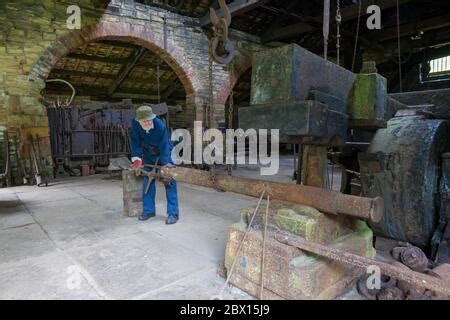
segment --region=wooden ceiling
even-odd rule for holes
[[[161,8],[187,16],[199,18],[205,15],[209,11],[209,7],[214,7],[219,8],[217,1],[207,0],[168,0],[164,1],[144,0],[136,0],[136,2],[157,7]]]
[[[277,42],[289,43],[294,42],[314,52],[321,54],[323,50],[322,24],[323,20],[323,0],[304,1],[292,0],[273,0],[271,1],[256,1],[261,5],[255,6],[251,10],[241,14],[235,14],[233,18],[232,27],[261,37],[264,43]],[[405,60],[412,51],[420,51],[426,48],[450,42],[450,1],[444,0],[398,0],[400,8],[400,35],[402,48],[405,53]],[[397,55],[397,0],[362,0],[362,7],[359,34],[359,50],[367,57],[374,59],[379,63],[387,62]],[[340,0],[342,21],[341,30],[341,52],[352,58],[354,49],[359,11],[359,0]],[[378,4],[382,10],[381,18],[382,30],[369,30],[366,26],[368,15],[365,11],[370,4]],[[335,18],[337,0],[331,0],[331,19],[329,48],[331,56],[336,55],[335,45],[337,36]]]
[[[408,74],[420,64],[439,57],[450,55],[450,0],[340,0],[342,23],[340,29],[340,47],[341,65],[348,69],[352,69],[354,59],[354,71],[358,72],[362,65],[363,60],[372,60],[377,62],[379,72],[389,79],[389,88],[393,91],[397,90],[399,82],[398,74],[399,66],[398,40],[400,37],[402,69],[404,74]],[[257,1],[247,0],[241,1],[235,0],[228,5],[236,10],[232,10],[233,18],[231,27],[261,37],[262,42],[268,44],[296,43],[320,56],[323,52],[323,0],[311,0],[307,1],[291,0],[263,0]],[[331,14],[329,48],[328,54],[332,60],[337,56],[337,29],[335,20],[336,14],[337,0],[331,0]],[[381,30],[369,30],[366,25],[369,16],[366,12],[366,8],[372,4],[377,4],[381,9]],[[207,21],[207,12],[201,20],[201,26],[208,28]],[[399,6],[399,25],[400,33],[397,32],[397,2]],[[357,50],[355,55],[355,45],[357,29],[359,33]],[[358,29],[358,17],[360,17],[359,30]]]
[[[131,98],[151,103],[166,102],[174,104],[185,99],[185,91],[177,76],[168,65],[152,52],[142,47],[119,41],[100,41],[87,44],[60,60],[50,74],[48,79],[63,79],[69,81],[75,88],[78,96],[91,96],[99,99],[116,100]],[[68,87],[59,83],[48,83],[45,94],[58,94],[70,92]],[[158,64],[159,68],[159,98],[158,95]]]

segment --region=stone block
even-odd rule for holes
[[[7,120],[8,126],[16,127],[20,127],[22,126],[22,122],[24,121],[23,117],[16,115],[8,114]]]
[[[289,203],[281,201],[271,201],[268,216],[268,224],[302,237],[310,241],[322,244],[327,244],[352,231],[349,225],[344,221],[346,217],[340,216],[335,216],[324,214],[313,208],[296,204]],[[259,210],[256,215],[252,226],[258,228],[264,225],[265,221],[265,210]],[[252,206],[241,211],[241,219],[244,223],[248,224],[256,206]],[[264,203],[262,206],[265,208]]]
[[[51,32],[53,33],[44,33],[43,36],[43,40],[46,41],[53,41],[57,39],[57,34],[56,36],[55,32]]]
[[[7,44],[7,50],[8,54],[13,55],[22,55],[24,52],[24,48],[22,47],[18,47],[8,46]]]
[[[8,98],[8,109],[10,113],[15,114],[19,114],[22,112],[22,108],[20,100],[20,97],[17,95],[10,95]]]
[[[309,95],[308,100],[311,100],[319,102],[328,106],[331,110],[342,113],[346,113],[347,111],[347,107],[345,103],[341,100],[337,98],[334,96],[321,92],[317,90],[312,90]]]
[[[150,20],[150,16],[151,17],[149,12],[147,11],[137,11],[136,14],[136,18],[139,19]]]
[[[327,61],[311,52],[295,44],[291,44],[284,46],[260,51],[254,54],[252,79],[251,102],[252,105],[263,104],[282,101],[300,100],[301,101],[306,100],[311,90],[318,90],[324,93],[332,95],[346,103],[355,79],[355,75],[351,72],[329,61]]]
[[[264,105],[256,105],[239,108],[239,127],[246,130],[251,128],[256,129],[280,129],[281,142],[289,143],[290,139],[297,139],[297,144],[300,137],[306,137],[313,138],[317,143],[324,144],[330,144],[333,139],[337,144],[342,143],[345,139],[347,131],[348,116],[343,113],[336,112],[330,109],[325,105],[316,101],[292,101],[280,102]]]
[[[402,103],[404,108],[407,106],[416,106],[421,105],[424,112],[431,113],[436,119],[450,119],[450,89],[442,89],[421,91],[400,93],[394,94],[390,94],[390,97],[395,99],[399,102]]]
[[[353,128],[363,128],[367,129],[386,128],[386,121],[385,117],[387,106],[387,79],[378,74],[372,73],[370,74],[358,74],[356,79],[351,97],[348,111],[350,116],[350,126]]]

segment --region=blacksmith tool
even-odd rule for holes
[[[32,135],[29,136],[30,143],[32,147],[32,155],[35,168],[36,172],[35,174],[36,184],[39,187],[48,186],[48,180],[43,171],[41,159],[39,159],[40,155],[41,154],[37,154],[35,145],[34,144],[34,140]]]
[[[17,138],[17,136],[14,136],[14,142],[16,153],[16,158],[19,165],[19,167],[18,169],[23,178],[23,184],[26,185],[27,185],[30,180],[30,176],[27,173],[23,162],[19,154],[20,149],[19,144]]]
[[[145,164],[141,167],[136,170],[135,172],[136,176],[145,176],[148,178],[148,182],[145,190],[145,194],[147,194],[154,179],[161,181],[164,185],[168,185],[172,182],[173,178],[169,176],[162,173],[161,171],[164,167],[158,165],[159,159],[158,157],[154,165]],[[151,168],[152,170],[151,172],[145,171],[145,168]]]

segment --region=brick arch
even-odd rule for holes
[[[251,68],[253,61],[252,56],[245,56],[241,57],[237,57],[237,64],[235,61],[234,74],[233,80],[229,77],[222,87],[222,88],[218,93],[216,103],[221,105],[225,105],[230,95],[232,90],[240,78],[247,70]]]
[[[185,90],[187,95],[193,94],[199,91],[202,87],[197,72],[190,61],[186,58],[183,50],[179,47],[171,40],[167,38],[166,45],[167,50],[164,49],[164,41],[160,35],[142,25],[133,25],[129,23],[120,21],[119,22],[105,21],[101,21],[98,23],[73,32],[56,40],[41,56],[30,72],[29,78],[31,81],[40,80],[45,80],[49,75],[53,68],[59,60],[77,48],[87,43],[100,40],[115,40],[128,41],[134,44],[140,45],[154,52],[165,62],[171,67],[180,80]]]

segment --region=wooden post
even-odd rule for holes
[[[327,168],[327,147],[325,146],[305,145],[303,151],[303,162],[302,166],[303,170],[303,184],[309,186],[320,188],[327,189],[329,188]]]

